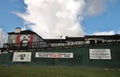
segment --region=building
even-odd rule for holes
[[[52,47],[67,46],[78,46],[93,45],[99,45],[103,44],[101,45],[105,44],[103,45],[108,44],[116,44],[120,43],[120,35],[118,34],[114,35],[86,35],[83,37],[72,37],[66,36],[66,38],[64,39],[45,39],[46,42]]]
[[[120,43],[120,34],[115,34],[117,35],[86,35],[85,37],[86,43],[94,45],[95,44],[107,44],[116,43]]]
[[[27,30],[21,31],[21,28],[17,27],[14,32],[9,32],[8,35],[8,40],[7,45],[8,43],[9,47],[14,48],[18,48],[22,49],[27,48],[37,48],[46,47],[47,45],[44,39],[34,32],[30,30]]]
[[[17,27],[14,32],[9,32],[8,35],[8,41],[5,45],[4,43],[4,48],[13,49],[17,50],[16,49],[22,50],[25,49],[38,49],[45,48],[60,47],[64,47],[79,46],[90,45],[94,45],[107,44],[120,43],[120,36],[119,34],[113,35],[86,35],[83,37],[72,37],[66,36],[65,39],[44,39],[36,33],[30,30],[27,30],[21,31],[21,28]]]

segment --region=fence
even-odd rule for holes
[[[14,62],[13,60],[14,54],[16,52],[7,52],[7,51],[3,53],[0,54],[0,64],[11,65],[56,65],[71,66],[90,66],[105,67],[119,67],[120,69],[120,46],[118,45],[105,45],[99,46],[101,45],[97,45],[93,46],[79,47],[68,48],[64,48],[52,49],[34,50],[30,50],[28,51],[24,50],[21,52],[29,53],[30,51],[31,55],[32,56],[28,55],[32,58],[31,59],[29,62],[19,61]],[[90,49],[109,49],[110,51],[110,57],[112,58],[100,59],[94,58],[96,59],[90,59]],[[36,53],[38,52],[51,53],[55,54],[60,53],[73,53],[73,58],[64,58],[57,56],[53,55],[52,57],[48,56],[47,58],[42,57],[40,58],[41,57],[36,57]],[[105,55],[107,54],[109,53],[103,54],[105,53],[100,53]]]

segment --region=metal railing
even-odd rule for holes
[[[22,50],[35,49],[41,49],[54,48],[61,48],[65,47],[63,48],[72,47],[82,47],[87,46],[100,45],[107,45],[116,44],[120,44],[120,42],[110,42],[95,44],[87,44],[83,43],[85,44],[73,43],[66,43],[68,42],[64,43],[43,43],[37,42],[34,42],[30,43],[5,43],[2,49],[1,47],[0,50]]]

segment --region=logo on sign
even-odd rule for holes
[[[20,57],[21,60],[25,60],[24,59],[26,55],[25,54],[21,54],[17,56]]]

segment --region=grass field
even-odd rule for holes
[[[0,66],[0,77],[120,77],[120,70],[106,69],[106,70],[102,68],[92,68],[88,67],[90,68],[82,67],[71,67],[55,66]]]

